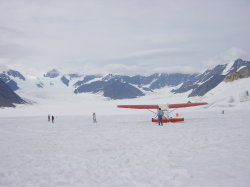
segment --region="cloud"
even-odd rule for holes
[[[147,57],[145,58],[152,56],[160,55],[165,54],[163,55],[169,54],[178,53],[182,50],[178,48],[159,48],[157,49],[152,49],[138,52],[134,53],[133,53],[126,58],[139,58],[143,57],[143,58]]]
[[[206,59],[234,46],[238,46],[249,53],[250,49],[249,42],[250,23],[249,1],[242,0],[236,1],[231,0],[211,1],[204,2],[194,0],[186,1],[182,0],[178,1],[170,0],[148,1],[150,0],[120,1],[113,0],[101,1],[97,0],[89,1],[46,0],[42,1],[20,0],[0,1],[0,57],[8,61],[8,65],[26,70],[31,69],[44,72],[52,68],[60,67],[91,72],[103,72],[103,67],[107,66],[107,70],[120,69],[115,65],[112,69],[110,64],[116,64],[123,65],[123,70],[127,72],[144,72],[151,68],[152,71],[156,69],[176,69],[175,67],[187,67],[178,69],[192,69],[197,70],[210,61],[216,62],[210,59],[203,63]]]
[[[142,67],[137,65],[133,65],[115,64],[109,64],[102,67],[102,73],[106,74],[108,73],[126,75],[132,75],[130,76],[137,75],[151,75],[155,73],[185,73],[189,74],[201,72],[201,69],[195,68],[196,67],[184,66],[171,66],[169,67],[165,66],[161,67],[153,66],[146,66]]]
[[[210,58],[204,61],[203,62],[203,63],[205,66],[210,68],[216,65],[221,64],[225,64],[230,63],[234,61],[239,58],[242,58],[244,60],[249,60],[250,56],[250,53],[248,53],[244,50],[239,48],[231,48],[221,53],[220,54]]]

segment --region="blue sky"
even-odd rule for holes
[[[117,0],[35,0],[0,0],[0,68],[5,66],[23,71],[31,71],[42,73],[53,68],[58,68],[64,71],[73,71],[85,73],[103,73],[148,74],[159,72],[196,72],[219,63],[224,63],[239,57],[250,61],[250,36],[250,0],[212,0],[208,1],[194,0]]]

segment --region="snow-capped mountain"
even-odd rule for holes
[[[147,92],[151,92],[154,90],[162,88],[166,86],[176,86],[181,83],[185,80],[195,75],[182,74],[178,73],[172,74],[168,74],[155,74],[148,76],[143,76],[139,75],[133,76],[114,75],[110,74],[103,77],[99,77],[96,81],[92,81],[88,83],[84,81],[80,81],[74,85],[80,87],[76,87],[75,92],[76,93],[90,92],[95,93],[102,91],[104,96],[114,99],[134,98],[140,96],[147,94]],[[114,90],[112,95],[110,90]],[[98,78],[96,77],[92,77],[92,79]]]
[[[0,79],[5,83],[14,91],[18,90],[19,88],[15,80],[15,79],[19,79],[20,80],[25,81],[25,77],[19,72],[14,70],[10,70],[6,71],[8,72],[4,71],[1,73],[0,74]]]
[[[243,61],[242,59],[238,59],[232,64],[228,64],[218,65],[212,69],[207,70],[203,73],[195,76],[190,79],[186,80],[180,87],[172,90],[173,93],[183,93],[188,91],[192,91],[189,95],[189,97],[199,96],[203,96],[218,85],[229,75],[239,70],[244,67],[249,67],[250,65],[250,61]]]
[[[171,74],[163,73],[158,73],[148,76],[135,75],[137,76],[115,75],[111,74],[105,75],[90,75],[73,73],[65,74],[61,74],[58,70],[54,69],[39,77],[30,75],[24,76],[20,72],[13,70],[8,70],[10,71],[0,73],[0,79],[14,91],[23,97],[27,100],[36,100],[36,98],[43,98],[60,97],[65,98],[88,93],[89,94],[96,94],[100,96],[112,99],[126,99],[139,97],[154,93],[166,87],[172,88],[171,92],[174,94],[179,94],[188,93],[187,97],[204,96],[216,87],[227,77],[234,76],[234,74],[242,71],[246,72],[245,67],[250,68],[250,62],[237,59],[237,60],[229,64],[218,65],[211,69],[209,69],[200,74],[187,74],[175,73]]]

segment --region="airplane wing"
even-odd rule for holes
[[[203,105],[207,105],[209,103],[203,102],[199,103],[189,103],[175,104],[169,104],[168,107],[171,108],[181,108],[190,107]]]
[[[119,105],[116,107],[120,108],[124,108],[139,109],[158,109],[159,107],[159,105]]]
[[[120,108],[124,108],[139,109],[154,109],[163,108],[164,105],[119,105],[116,107]],[[181,108],[190,107],[202,105],[206,105],[209,103],[203,102],[199,103],[189,103],[175,104],[171,104],[165,105],[165,108]]]

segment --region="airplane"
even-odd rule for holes
[[[171,118],[169,114],[173,111],[169,111],[169,109],[175,108],[174,109],[180,108],[191,107],[203,105],[207,105],[209,103],[204,102],[196,103],[187,102],[189,103],[172,104],[158,105],[117,105],[118,108],[122,108],[137,109],[149,109],[147,110],[153,109],[157,109],[161,108],[161,109],[164,113],[164,115],[162,119],[162,122],[165,123],[171,122],[174,123],[179,122],[183,122],[184,120],[184,118]],[[152,118],[152,122],[158,122],[158,118],[157,117],[153,117],[155,118]]]

